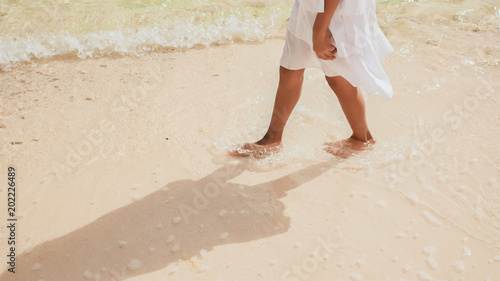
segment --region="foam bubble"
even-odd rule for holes
[[[36,263],[32,266],[31,270],[37,270],[41,268],[43,266],[41,264],[37,262],[38,263]]]
[[[465,271],[465,264],[461,261],[456,261],[453,266],[454,270],[459,273],[460,273]]]
[[[435,279],[431,276],[431,275],[424,271],[419,271],[417,274],[418,279],[422,281],[431,281]]]
[[[167,243],[173,241],[175,237],[174,235],[169,235],[166,241]]]
[[[134,259],[129,262],[128,267],[131,270],[135,270],[139,268],[140,266],[141,268],[141,261],[137,259]]]
[[[174,252],[178,252],[180,249],[179,243],[178,242],[172,246],[171,251]]]
[[[94,276],[93,275],[92,273],[88,271],[84,271],[83,276],[88,279],[90,279]]]

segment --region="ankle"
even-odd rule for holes
[[[368,130],[363,133],[357,133],[359,134],[353,133],[350,138],[354,139],[354,140],[362,142],[366,142],[372,140],[373,140],[373,138],[370,132]]]
[[[267,132],[262,139],[257,142],[256,143],[260,145],[278,145],[282,142],[281,141],[282,134],[276,134],[268,132]]]

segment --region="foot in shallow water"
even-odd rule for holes
[[[356,152],[363,151],[371,149],[375,142],[372,138],[364,142],[356,139],[352,137],[334,142],[328,142],[324,143],[325,147],[323,150],[335,156],[342,158],[346,158],[350,156]]]
[[[237,147],[236,149],[229,151],[229,154],[233,156],[248,157],[263,158],[271,154],[279,151],[281,147],[280,143],[263,144],[251,143],[245,143]]]

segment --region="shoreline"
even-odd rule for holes
[[[144,50],[145,47],[141,47],[139,50],[126,52],[126,53],[114,51],[110,52],[103,52],[96,49],[96,53],[91,56],[80,57],[77,50],[68,53],[38,58],[33,55],[30,56],[29,60],[18,61],[8,64],[0,65],[0,74],[10,72],[18,68],[31,67],[36,67],[41,64],[46,64],[52,61],[67,61],[67,62],[83,60],[96,60],[104,58],[113,59],[117,59],[131,57],[135,57],[137,58],[154,54],[179,53],[189,52],[191,50],[202,50],[227,46],[236,44],[237,45],[250,45],[250,46],[262,44],[267,41],[284,40],[286,35],[277,35],[265,39],[261,41],[249,41],[237,40],[233,42],[216,43],[212,43],[208,45],[204,44],[196,44],[190,47],[180,47],[158,46],[147,47],[149,50]]]

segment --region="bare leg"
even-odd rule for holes
[[[328,84],[337,96],[343,111],[353,132],[353,134],[347,139],[331,143],[326,143],[327,147],[324,149],[328,152],[341,157],[346,157],[354,150],[361,150],[366,149],[369,145],[374,143],[373,138],[368,128],[366,117],[364,98],[359,89],[351,85],[347,80],[340,76],[333,77],[326,77]]]
[[[296,70],[290,70],[280,66],[280,77],[273,111],[269,127],[266,133],[262,139],[254,143],[247,143],[243,145],[237,150],[231,151],[230,154],[240,156],[247,156],[251,155],[258,156],[262,156],[278,149],[281,142],[285,126],[292,112],[300,97],[302,88],[304,69]]]

